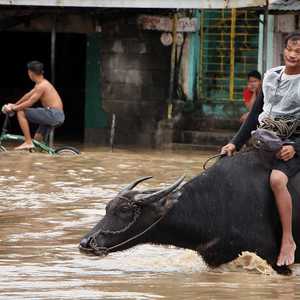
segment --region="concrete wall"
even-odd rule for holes
[[[7,30],[27,32],[51,32],[54,22],[55,26],[56,32],[63,33],[88,33],[96,31],[102,29],[97,26],[96,19],[93,15],[83,11],[75,13],[68,11],[64,11],[60,13],[54,10],[33,10],[29,8],[27,9],[10,9],[6,8],[1,10],[0,21],[0,30]]]
[[[285,39],[288,34],[295,31],[299,31],[300,26],[299,22],[299,18],[296,18],[296,13],[292,14],[284,14],[280,15],[272,16],[274,20],[271,28],[274,38],[269,42],[268,47],[268,58],[271,57],[272,59],[271,64],[270,62],[269,67],[273,67],[285,64],[284,63],[283,59],[284,43]]]
[[[165,48],[160,41],[160,33],[156,32],[142,31],[137,24],[137,19],[134,17],[128,19],[118,20],[114,22],[102,24],[101,55],[101,83],[103,106],[104,110],[110,115],[115,112],[117,119],[117,124],[115,140],[115,144],[138,144],[148,146],[154,146],[154,139],[158,121],[164,116],[169,83],[170,48]]]

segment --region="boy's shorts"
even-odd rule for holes
[[[63,111],[55,108],[46,108],[40,107],[38,108],[29,108],[25,109],[25,113],[27,120],[31,123],[38,124],[39,126],[36,132],[36,133],[40,133],[46,139],[49,133],[49,132],[52,127],[57,127],[63,124],[64,120],[65,120],[65,116]]]
[[[293,158],[287,161],[280,160],[278,159],[274,160],[272,167],[273,170],[278,170],[284,173],[287,177],[291,177],[293,176],[300,171],[300,157],[296,154]]]

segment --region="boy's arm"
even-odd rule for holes
[[[248,103],[248,110],[250,111],[252,108],[256,100],[256,99],[258,96],[260,92],[260,90],[255,90],[252,95],[250,101]]]
[[[44,92],[44,88],[41,86],[37,86],[39,87],[35,87],[29,97],[25,100],[18,104],[18,103],[15,104],[12,109],[14,111],[18,111],[23,110],[29,107],[30,107],[39,100]]]
[[[235,145],[237,150],[241,148],[247,141],[251,136],[251,131],[255,129],[256,129],[258,122],[258,117],[261,112],[262,112],[263,106],[263,94],[264,93],[260,92],[256,99],[250,112],[247,118],[243,124],[230,142],[230,143]]]
[[[19,100],[14,104],[18,105],[24,102],[25,101],[27,101],[33,94],[35,89],[32,89],[31,91],[27,93]]]

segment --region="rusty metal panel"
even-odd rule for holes
[[[292,14],[286,14],[282,15],[278,15],[277,18],[276,31],[279,32],[284,33],[288,33],[292,32],[296,30],[295,25],[295,16]]]
[[[263,6],[266,4],[266,0],[195,0],[124,0],[42,0],[0,0],[0,5],[12,5],[37,6],[72,7],[103,7],[134,8],[180,8],[207,9],[205,8],[213,9],[217,9],[245,7],[252,7]]]
[[[269,5],[269,9],[271,10],[286,11],[299,11],[300,9],[300,1],[298,0],[271,0]]]
[[[167,31],[171,32],[173,28],[173,19],[168,17],[164,17],[147,15],[141,15],[138,19],[138,23],[140,24],[143,29],[148,30]],[[177,21],[177,26],[176,31],[179,32],[195,32],[200,29],[199,28],[198,22],[197,18],[179,18]]]

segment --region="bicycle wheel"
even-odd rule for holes
[[[0,146],[0,152],[7,152],[6,148],[4,146]]]
[[[62,155],[67,155],[65,156],[72,155],[79,155],[80,153],[81,152],[77,149],[73,147],[67,146],[62,146],[64,147],[60,147],[56,149],[55,150],[55,154]]]

